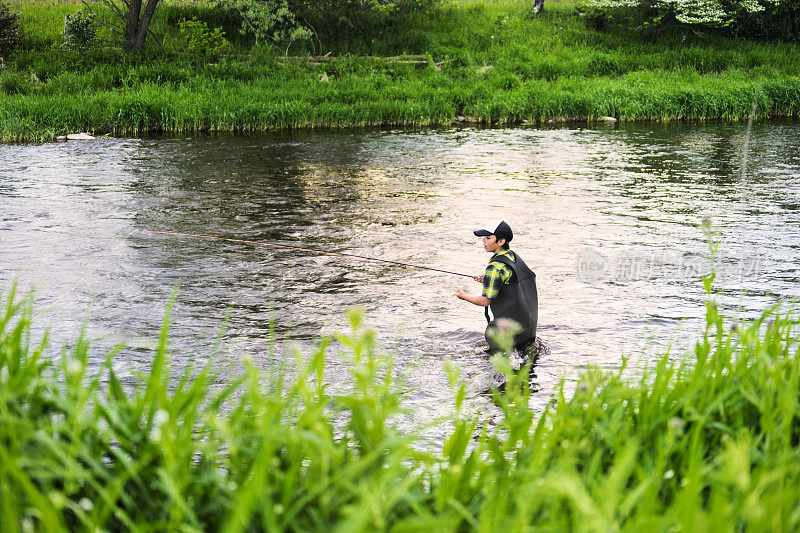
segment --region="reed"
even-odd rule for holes
[[[60,48],[64,14],[79,7],[77,2],[16,2],[24,20],[24,48],[5,58],[6,69],[0,72],[0,139],[7,141],[44,140],[79,130],[123,135],[147,132],[233,131],[364,126],[437,126],[455,124],[461,115],[470,123],[498,124],[589,121],[610,115],[623,121],[740,120],[748,117],[756,99],[756,118],[798,116],[800,112],[800,47],[792,44],[751,42],[715,36],[665,34],[654,42],[620,29],[598,31],[587,26],[574,3],[554,1],[543,15],[532,16],[528,1],[470,1],[444,4],[431,13],[403,18],[392,31],[382,28],[323,42],[324,50],[343,59],[318,65],[284,58],[278,48],[256,47],[236,30],[235,17],[211,4],[166,1],[154,25],[164,44],[129,58],[107,45],[79,54]],[[224,29],[233,42],[232,54],[210,60],[182,54],[176,22],[189,15]],[[412,53],[426,55],[438,68],[361,58],[353,56],[393,56]],[[312,51],[295,43],[290,53],[302,56]]]

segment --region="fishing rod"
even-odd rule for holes
[[[465,277],[474,278],[471,275],[435,268],[381,259],[361,255],[339,252],[335,252],[280,244],[267,242],[228,238],[208,235],[161,231],[141,229],[136,231],[167,235],[204,238],[233,242],[252,244],[314,253],[324,255],[332,255],[344,257],[355,258],[376,262],[409,268],[421,269],[433,271]]]
[[[251,244],[326,255],[332,255],[359,259],[393,265],[411,269],[421,269],[465,277],[474,278],[470,275],[446,270],[400,262],[380,259],[361,255],[299,247],[267,242],[230,238],[208,235],[140,229],[134,229],[121,240],[91,269],[74,285],[65,293],[44,309],[34,314],[34,318],[50,309],[71,293],[105,262],[125,241],[137,232],[166,235],[202,238],[232,242]]]

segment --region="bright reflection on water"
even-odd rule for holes
[[[23,289],[34,288],[39,311],[61,296],[133,229],[162,230],[282,243],[369,256],[472,274],[481,273],[488,257],[472,233],[484,220],[504,218],[516,232],[513,247],[538,274],[541,337],[551,350],[536,366],[534,408],[541,409],[564,377],[568,388],[586,365],[618,366],[624,354],[637,361],[670,348],[679,353],[693,342],[704,310],[700,275],[708,270],[707,247],[699,223],[709,216],[721,231],[719,298],[728,315],[754,316],[770,304],[799,295],[797,254],[800,243],[800,124],[754,124],[743,180],[745,125],[633,126],[568,129],[508,129],[414,132],[311,133],[154,139],[103,139],[94,141],[0,147],[0,282],[5,288],[16,278]],[[119,358],[129,372],[144,369],[171,291],[180,286],[173,317],[172,339],[177,366],[205,360],[226,316],[231,315],[222,336],[226,359],[247,353],[265,369],[284,357],[291,339],[306,349],[321,336],[346,329],[345,309],[361,305],[408,377],[414,426],[448,412],[452,402],[442,362],[450,357],[469,382],[474,407],[487,404],[479,392],[495,380],[482,350],[484,321],[481,309],[456,299],[458,285],[478,293],[480,285],[465,278],[362,261],[227,242],[136,233],[71,295],[37,318],[37,326],[51,328],[54,347],[73,341],[86,317],[97,363],[116,342],[129,342]],[[332,361],[330,381],[340,382],[343,367]],[[268,331],[274,317],[276,346],[271,348]]]

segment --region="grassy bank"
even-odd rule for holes
[[[297,359],[295,372],[267,375],[244,360],[233,376],[217,375],[209,368],[195,368],[183,376],[170,375],[167,316],[149,372],[134,382],[121,383],[112,353],[101,367],[87,368],[88,344],[82,340],[55,362],[46,358],[44,346],[30,339],[31,301],[17,298],[13,291],[0,298],[0,520],[6,531],[120,530],[179,531],[619,531],[715,530],[796,531],[800,525],[800,369],[797,318],[768,311],[757,321],[732,327],[707,304],[707,330],[684,360],[653,355],[651,368],[633,382],[616,373],[587,370],[571,399],[560,394],[538,419],[528,410],[527,378],[511,373],[506,359],[498,358],[495,365],[508,373],[509,385],[494,398],[502,413],[497,427],[481,427],[478,418],[461,410],[464,388],[454,379],[454,412],[440,450],[429,450],[393,425],[403,400],[390,359],[381,357],[357,313],[351,314],[352,332],[339,338],[349,351],[341,356],[351,369],[351,393],[333,396],[323,380],[330,344],[324,340],[313,354]]]
[[[282,48],[256,47],[238,32],[235,17],[212,7],[166,0],[154,27],[164,44],[131,58],[105,45],[81,55],[61,48],[63,15],[78,8],[76,2],[14,0],[25,27],[22,49],[5,58],[6,69],[0,72],[0,137],[5,141],[43,139],[78,131],[118,134],[150,132],[255,131],[288,128],[406,125],[444,125],[469,122],[506,124],[572,120],[594,120],[608,115],[623,120],[736,120],[748,117],[755,100],[757,117],[796,117],[800,112],[800,46],[780,43],[760,43],[691,34],[668,33],[653,41],[622,29],[592,30],[574,3],[549,2],[545,14],[533,15],[529,1],[451,1],[428,14],[404,18],[390,28],[377,28],[367,35],[344,36],[314,45],[342,59],[317,65],[301,60],[285,60]],[[176,27],[180,18],[194,17],[226,30],[233,46],[227,55],[213,59],[188,56]],[[403,54],[423,54],[430,62],[424,65],[366,59],[362,56],[395,56]],[[295,43],[288,54],[302,56],[311,51]]]

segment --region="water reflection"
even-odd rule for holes
[[[703,312],[700,276],[708,267],[707,246],[698,222],[710,216],[721,229],[720,300],[727,312],[752,316],[772,302],[798,296],[797,250],[800,245],[800,125],[761,122],[752,128],[745,173],[743,167],[745,125],[643,125],[571,129],[499,129],[440,131],[311,132],[264,135],[150,139],[103,139],[91,142],[0,147],[0,282],[18,277],[24,287],[36,286],[40,309],[68,290],[132,229],[160,230],[281,243],[368,256],[473,274],[481,272],[488,258],[470,231],[487,219],[505,218],[515,230],[514,247],[537,273],[540,293],[540,334],[552,351],[537,362],[535,409],[544,405],[562,377],[570,382],[585,365],[617,366],[622,354],[637,356],[647,344],[658,350],[690,344]],[[173,344],[179,366],[205,355],[225,316],[230,315],[223,341],[235,347],[225,357],[249,353],[265,368],[275,363],[290,338],[306,347],[321,335],[346,329],[343,311],[360,305],[409,376],[415,424],[446,413],[451,397],[441,362],[451,358],[470,382],[474,405],[483,405],[480,393],[495,377],[482,350],[483,317],[479,309],[456,300],[453,290],[466,279],[332,256],[205,239],[136,233],[74,293],[39,319],[53,330],[55,343],[71,340],[88,313],[98,362],[108,346],[122,340],[154,339],[173,286],[180,287],[174,311]],[[133,372],[147,364],[147,350],[131,349],[123,353]],[[271,320],[278,346],[269,346]],[[331,372],[333,382],[342,370],[334,361]]]

